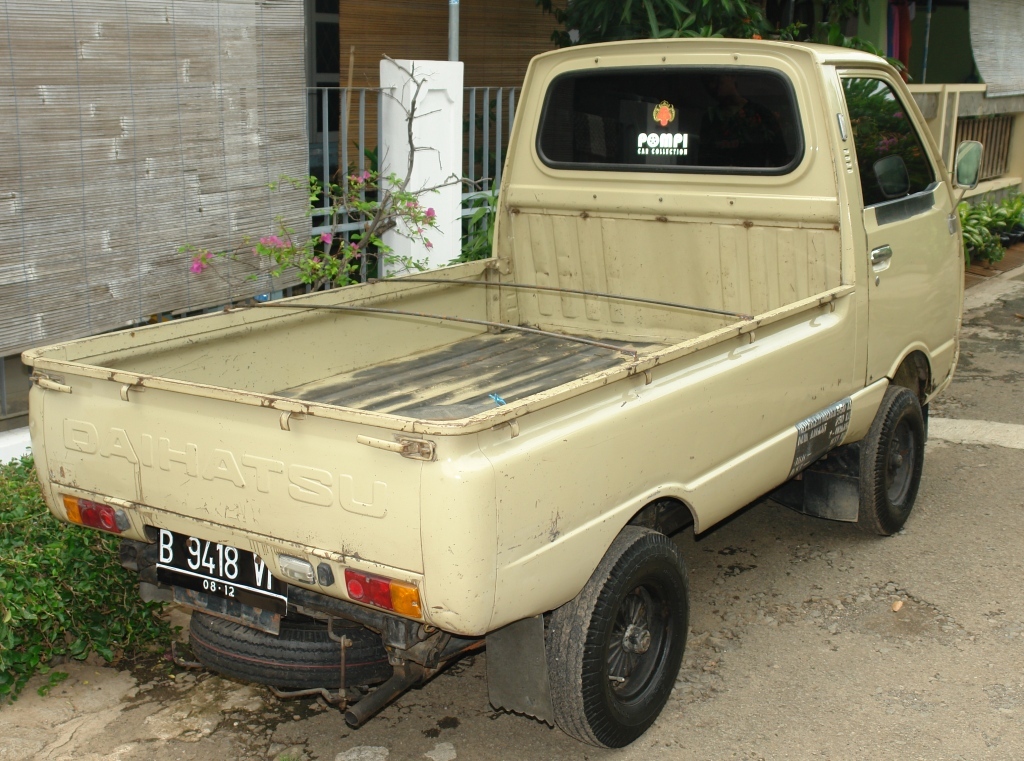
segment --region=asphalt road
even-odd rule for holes
[[[1004,280],[989,295],[972,293],[971,304],[991,302],[967,313],[960,370],[951,389],[932,406],[933,426],[918,503],[904,531],[886,540],[864,534],[852,526],[803,517],[771,502],[760,503],[700,539],[684,534],[676,539],[688,562],[692,593],[690,645],[672,698],[656,725],[632,747],[614,753],[581,745],[542,723],[489,709],[485,685],[485,654],[465,660],[406,696],[359,731],[348,730],[338,712],[312,700],[279,702],[263,690],[199,673],[182,673],[173,679],[88,664],[71,668],[72,677],[45,699],[28,690],[20,702],[0,709],[0,759],[210,759],[324,759],[340,761],[491,759],[899,759],[1024,759],[1024,488],[1024,283]]]

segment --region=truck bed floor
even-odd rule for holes
[[[446,420],[464,418],[493,408],[501,403],[491,396],[510,402],[553,388],[589,374],[613,367],[628,360],[626,356],[604,348],[594,347],[554,337],[514,333],[490,334],[486,333],[417,355],[333,376],[279,391],[277,395],[302,400],[424,419]],[[640,349],[649,344],[622,343],[624,347]]]

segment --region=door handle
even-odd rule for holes
[[[893,255],[893,251],[890,245],[883,245],[872,250],[870,254],[870,260],[874,271],[879,272],[883,271],[888,268],[891,259]]]

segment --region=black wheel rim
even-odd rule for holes
[[[903,418],[897,425],[893,433],[887,452],[887,458],[885,470],[885,483],[887,495],[892,504],[898,506],[903,504],[907,497],[912,485],[917,452],[917,445],[910,425],[907,420]]]
[[[612,694],[621,701],[629,701],[644,693],[655,679],[666,656],[671,642],[672,624],[670,612],[663,596],[657,588],[649,585],[641,585],[632,590],[621,602],[613,623],[607,656],[607,676]]]

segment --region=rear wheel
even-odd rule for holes
[[[604,747],[622,747],[634,741],[651,726],[668,700],[683,657],[688,625],[688,583],[684,563],[674,544],[661,533],[628,525],[618,536],[579,596],[552,613],[547,640],[550,688],[556,722],[563,731],[581,741]]]
[[[325,623],[304,617],[297,620],[283,618],[278,636],[253,629],[244,625],[199,612],[193,612],[190,625],[190,645],[197,660],[209,669],[233,678],[287,689],[338,689],[340,685],[340,643],[331,640]],[[352,624],[339,628],[336,623],[336,634],[345,636],[353,643],[346,648],[346,687],[377,684],[390,678],[392,671],[385,648],[379,636],[366,628]]]
[[[860,456],[860,502],[858,526],[867,532],[888,536],[900,530],[906,522],[915,503],[923,467],[926,432],[922,409],[915,394],[905,387],[889,386],[869,431],[861,445]]]

